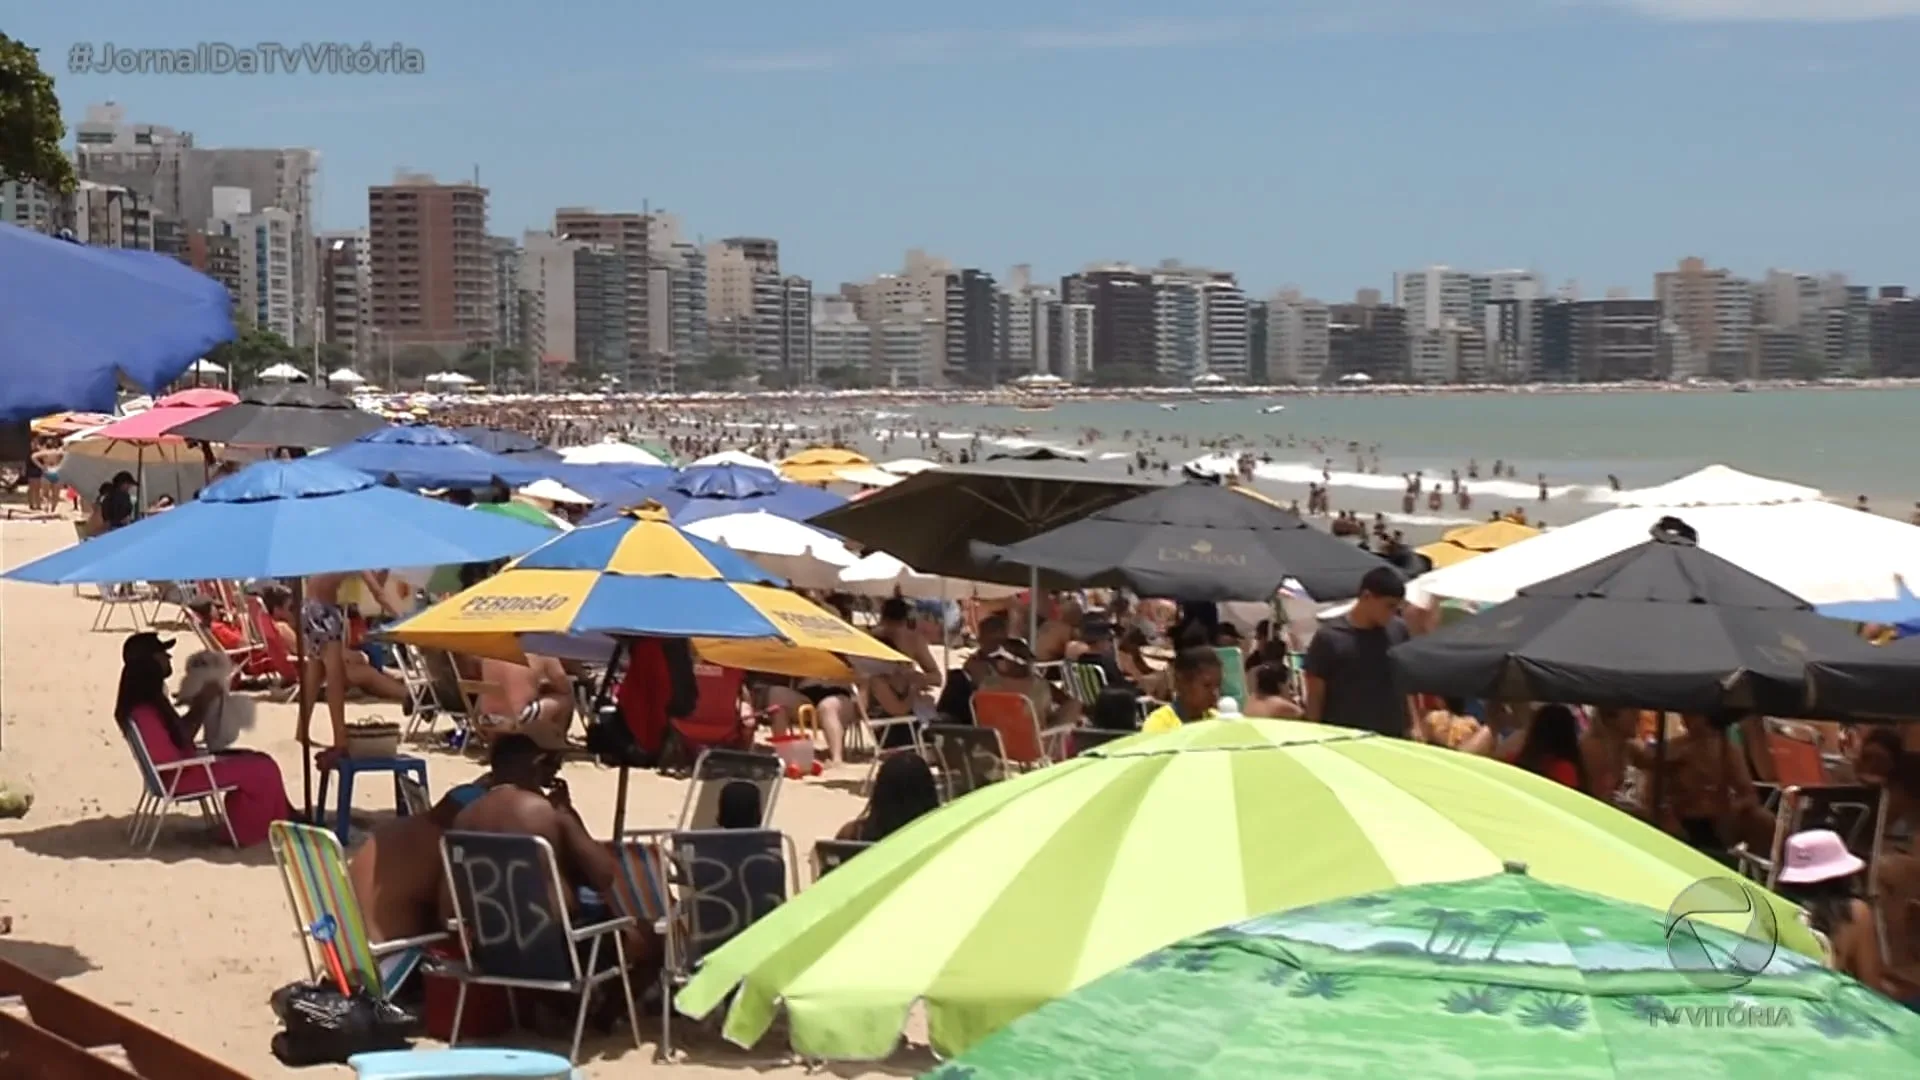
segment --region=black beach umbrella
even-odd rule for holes
[[[1016,543],[1156,487],[1157,483],[1099,474],[1080,461],[991,458],[984,461],[930,470],[809,519],[807,523],[869,549],[885,551],[920,573],[1024,586],[1030,583],[1031,571],[1015,566],[980,567],[971,557],[967,545],[973,541],[1001,544]]]
[[[1871,646],[1854,656],[1816,661],[1811,667],[1812,697],[1822,710],[1845,715],[1879,719],[1920,720],[1920,637],[1909,637],[1877,648]]]
[[[1833,715],[1808,700],[1809,665],[1824,660],[1847,660],[1872,649],[1839,622],[1819,616],[1806,601],[1698,547],[1691,527],[1667,517],[1654,527],[1652,540],[1520,590],[1514,599],[1396,647],[1389,655],[1402,689],[1454,697],[1541,701],[1690,712],[1731,709],[1785,716]]]
[[[475,446],[491,453],[503,455],[526,455],[535,460],[561,460],[561,455],[525,433],[491,426],[466,426],[453,429],[455,433],[465,437]]]
[[[1271,600],[1285,579],[1296,579],[1316,599],[1338,599],[1356,596],[1362,576],[1386,562],[1352,544],[1311,527],[1297,515],[1257,495],[1205,479],[1148,491],[1032,538],[1009,545],[973,544],[971,552],[983,565],[1031,567],[1090,586],[1128,588],[1143,596],[1198,602]]]
[[[241,446],[323,448],[348,442],[388,425],[384,419],[355,407],[350,401],[323,388],[306,384],[278,384],[258,387],[242,395],[239,402],[174,429],[169,433],[186,439]]]

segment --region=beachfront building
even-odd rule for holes
[[[1098,339],[1098,313],[1092,304],[1061,303],[1054,307],[1052,321],[1057,330],[1055,345],[1051,346],[1053,365],[1050,373],[1073,382],[1092,382],[1095,376],[1099,356]]]
[[[1231,275],[1222,273],[1201,285],[1203,366],[1206,373],[1240,384],[1248,383],[1251,372],[1249,305],[1246,295]]]
[[[494,268],[488,248],[487,189],[471,183],[440,184],[431,175],[399,172],[392,183],[368,188],[371,322],[389,345],[430,347],[450,358],[489,341],[494,319]]]
[[[845,382],[870,380],[874,366],[875,337],[873,326],[860,320],[853,301],[842,294],[814,297],[810,329],[812,360],[817,376],[823,380]]]
[[[517,348],[522,335],[520,326],[521,302],[518,290],[520,247],[512,237],[490,236],[488,240],[489,255],[493,274],[493,295],[494,305],[490,340],[501,348]]]
[[[648,265],[648,348],[658,389],[677,385],[677,373],[702,364],[710,353],[707,263],[705,251],[695,244],[678,241],[654,249]]]
[[[947,382],[961,385],[990,386],[1002,381],[1000,327],[1000,294],[992,275],[984,270],[965,268],[948,273],[944,282],[944,376]]]
[[[255,211],[250,189],[224,186],[212,190],[212,215],[205,224],[208,232],[233,238],[238,267],[235,314],[239,319],[291,342],[296,332],[296,295],[293,285],[297,225],[291,212],[275,207]]]
[[[1495,299],[1489,302],[1484,313],[1482,327],[1486,358],[1485,378],[1490,382],[1515,383],[1546,377],[1548,370],[1566,371],[1564,301],[1553,297]],[[1550,324],[1561,330],[1558,366],[1550,365],[1547,358]]]
[[[317,329],[322,341],[346,349],[351,356],[353,366],[361,368],[369,358],[371,343],[365,319],[370,277],[367,230],[356,229],[323,233],[318,239],[315,260],[319,309]],[[510,280],[504,290],[509,296],[517,296],[517,282]],[[514,337],[499,340],[519,342],[517,327]]]
[[[122,185],[80,180],[75,189],[56,203],[54,208],[55,228],[67,230],[75,241],[88,245],[152,250],[155,210],[150,200],[143,200],[138,191]]]
[[[811,281],[804,277],[789,275],[780,279],[780,308],[778,316],[780,366],[788,385],[810,385],[816,381],[817,370],[813,359],[811,328],[813,291]]]
[[[517,289],[525,299],[522,309],[521,346],[540,366],[566,367],[576,360],[575,271],[576,253],[587,245],[550,232],[529,230],[523,237]]]
[[[588,207],[563,207],[555,210],[553,232],[611,253],[623,262],[618,271],[624,292],[619,322],[626,335],[621,369],[631,370],[639,385],[648,387],[673,386],[675,375],[673,362],[652,350],[650,285],[657,252],[668,250],[681,241],[678,217],[658,211],[603,211]]]
[[[1881,286],[1870,312],[1870,359],[1872,374],[1881,377],[1920,378],[1920,298],[1909,296],[1905,286]]]
[[[909,309],[875,326],[874,379],[877,385],[898,389],[920,389],[941,386],[943,363],[944,321]]]
[[[1606,299],[1575,301],[1568,304],[1571,371],[1580,382],[1610,382],[1666,379],[1671,367],[1669,336],[1662,333],[1660,306],[1657,300],[1610,297]]]
[[[1267,385],[1272,382],[1268,374],[1269,327],[1270,311],[1266,301],[1249,301],[1247,314],[1248,330],[1248,382],[1257,385]]]
[[[59,197],[49,188],[43,184],[0,178],[0,221],[38,232],[52,234],[57,228],[56,219]]]
[[[1430,384],[1479,383],[1486,379],[1486,350],[1484,335],[1477,329],[1450,323],[1440,328],[1410,335],[1410,373],[1415,382]]]
[[[1092,360],[1083,367],[1074,363],[1076,371],[1098,372],[1102,380],[1117,385],[1139,385],[1153,380],[1158,372],[1155,289],[1152,275],[1125,264],[1097,265],[1062,279],[1059,292],[1064,306],[1084,305],[1093,309]]]
[[[1165,265],[1152,278],[1154,309],[1154,369],[1165,382],[1184,383],[1205,372],[1204,304],[1201,279],[1175,266],[1170,273]]]
[[[1754,363],[1755,295],[1752,283],[1723,268],[1709,268],[1698,256],[1681,259],[1676,269],[1655,274],[1654,296],[1674,336],[1673,378],[1711,377],[1737,381],[1752,377]]]
[[[1406,310],[1410,334],[1416,335],[1439,330],[1448,325],[1474,325],[1477,321],[1474,303],[1476,292],[1473,274],[1442,265],[1437,265],[1395,274],[1394,304]]]
[[[233,235],[193,229],[186,236],[187,245],[185,262],[195,269],[221,283],[233,299],[234,304],[238,305],[241,292],[240,257],[238,239]]]
[[[1269,381],[1282,384],[1313,385],[1326,381],[1330,364],[1330,311],[1328,305],[1318,300],[1303,297],[1297,289],[1278,292],[1267,304],[1267,331],[1266,376]]]
[[[1327,361],[1320,382],[1334,381],[1354,375],[1363,375],[1375,383],[1401,383],[1409,380],[1410,344],[1408,312],[1401,306],[1377,303],[1335,304],[1328,309],[1328,344]]]

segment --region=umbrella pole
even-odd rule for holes
[[[303,791],[304,811],[302,821],[308,823],[314,821],[313,804],[313,754],[310,736],[310,726],[314,703],[310,695],[306,662],[306,640],[302,613],[304,609],[304,578],[295,578],[293,588],[294,621],[296,633],[295,659],[299,693],[297,736],[302,748],[303,762]]]
[[[1664,821],[1666,785],[1667,716],[1666,712],[1658,712],[1657,717],[1656,737],[1652,783],[1651,822],[1656,829],[1664,829]]]
[[[623,835],[630,780],[630,767],[622,762],[619,773],[612,837],[617,841]],[[595,697],[596,717],[611,701],[611,686],[622,648],[627,647],[625,642],[617,641]]]
[[[1038,608],[1039,602],[1039,571],[1037,567],[1030,567],[1029,608],[1029,632],[1027,640],[1031,648],[1037,640],[1037,633],[1039,626]]]

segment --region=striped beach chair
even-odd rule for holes
[[[362,910],[350,882],[340,844],[331,830],[289,822],[274,822],[270,827],[270,843],[281,873],[312,978],[317,981],[331,971],[323,943],[330,940],[349,984],[363,987],[384,1001],[390,998],[420,966],[428,946],[447,940],[450,935],[440,932],[389,942],[371,943]]]

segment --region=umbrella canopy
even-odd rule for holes
[[[475,503],[472,508],[479,511],[518,520],[553,531],[571,531],[573,525],[529,503],[509,500],[501,503]]]
[[[1660,487],[1618,495],[1622,506],[1452,567],[1427,574],[1409,584],[1408,598],[1423,605],[1441,597],[1494,605],[1512,598],[1519,589],[1639,544],[1660,518],[1678,513],[1699,532],[1705,549],[1815,604],[1882,599],[1895,594],[1895,576],[1920,581],[1920,527],[1827,502],[1811,489],[1714,466]]]
[[[659,466],[665,464],[662,460],[645,449],[622,442],[612,440],[590,445],[564,448],[559,451],[560,458],[568,463],[586,465],[609,464]]]
[[[669,511],[676,523],[684,526],[707,518],[760,511],[799,522],[844,504],[846,499],[822,490],[783,480],[774,474],[747,467],[730,465],[692,466],[677,471],[663,485],[649,489],[648,496]],[[617,511],[605,508],[588,517],[589,522],[604,520]]]
[[[1798,954],[1776,951],[1760,926],[1753,939],[1689,918],[1687,936],[1673,935],[1667,912],[1537,880],[1519,869],[1469,881],[1419,885],[1355,896],[1250,920],[1158,951],[1016,1021],[957,1060],[928,1074],[928,1080],[1137,1075],[1252,1080],[1295,1074],[1309,1061],[1316,1075],[1368,1078],[1496,1075],[1565,1077],[1569,1080],[1793,1080],[1833,1074],[1839,1061],[1848,1076],[1912,1076],[1920,1069],[1920,1015]],[[1724,971],[1755,972],[1736,987]],[[1725,878],[1729,898],[1741,896]]]
[[[727,449],[704,456],[688,463],[688,467],[694,467],[716,465],[736,465],[778,473],[778,468],[773,463],[739,450]]]
[[[1130,588],[1140,595],[1190,601],[1270,601],[1285,579],[1296,579],[1315,597],[1327,599],[1355,596],[1365,573],[1388,564],[1374,555],[1308,525],[1298,516],[1266,499],[1203,480],[1154,489],[1013,545],[975,545],[971,551],[982,563],[1034,567],[1084,584]]]
[[[1429,560],[1433,568],[1438,569],[1466,561],[1540,534],[1541,530],[1509,521],[1501,520],[1460,527],[1444,533],[1440,541],[1418,547],[1415,552]]]
[[[1823,711],[1845,716],[1914,720],[1920,720],[1920,637],[1906,637],[1847,658],[1814,661],[1809,672],[1813,699]]]
[[[556,460],[546,464],[545,473],[573,491],[588,496],[593,502],[609,509],[608,517],[619,510],[638,506],[648,501],[673,474],[671,469],[663,467],[599,465],[572,465]]]
[[[402,486],[411,489],[480,488],[499,480],[513,487],[540,479],[546,473],[541,462],[488,453],[449,429],[428,425],[385,426],[316,456],[320,459],[380,478],[391,476]]]
[[[710,956],[676,1000],[683,1013],[701,1017],[730,1000],[723,1034],[744,1046],[761,1038],[785,1003],[794,1050],[813,1058],[872,1060],[888,1056],[915,1002],[923,1000],[933,1047],[956,1055],[1013,1019],[1147,953],[1206,929],[1260,914],[1404,884],[1460,880],[1498,873],[1506,861],[1525,861],[1539,879],[1663,908],[1694,881],[1726,872],[1718,863],[1638,820],[1558,783],[1495,761],[1407,741],[1304,722],[1236,719],[1190,723],[1170,733],[1130,737],[1058,765],[989,785],[914,821],[776,909]],[[1818,949],[1785,902],[1768,897],[1787,946],[1812,955]]]
[[[836,470],[833,476],[835,481],[866,487],[879,488],[890,487],[903,481],[906,477],[875,466],[855,466]]]
[[[1851,622],[1899,627],[1920,624],[1920,597],[1914,594],[1903,577],[1896,576],[1894,584],[1897,593],[1889,598],[1821,605],[1817,610],[1825,616]]]
[[[887,551],[920,573],[1019,585],[1029,582],[1029,570],[1008,564],[982,568],[970,555],[968,543],[1015,544],[1161,485],[1099,474],[1078,462],[995,458],[981,462],[921,472],[906,481],[807,520],[809,524],[869,548]]]
[[[305,372],[293,365],[286,363],[280,363],[271,366],[261,371],[258,377],[262,382],[306,382],[308,378]]]
[[[193,373],[205,375],[226,375],[226,368],[219,364],[207,359],[202,358],[189,365],[187,370]]]
[[[827,590],[837,588],[839,574],[860,560],[839,539],[802,524],[761,510],[705,518],[685,527],[687,532],[749,557],[754,563],[788,580],[794,587]]]
[[[237,403],[172,429],[169,434],[198,441],[252,446],[331,447],[388,426],[379,416],[358,409],[348,400],[322,388],[301,384],[262,386],[242,394]]]
[[[612,653],[616,637],[692,637],[698,652],[713,663],[745,669],[824,677],[852,677],[840,655],[895,664],[906,659],[829,612],[779,587],[779,580],[735,552],[677,529],[655,504],[602,524],[574,529],[524,556],[506,570],[388,630],[389,636],[407,643],[521,662],[526,652],[600,662]]]
[[[1021,587],[951,578],[918,573],[893,556],[884,552],[872,552],[840,571],[833,589],[857,595],[879,597],[898,595],[921,600],[952,599],[969,596],[984,598],[1004,598],[1025,591]]]
[[[1667,518],[1648,542],[1521,590],[1519,597],[1394,648],[1389,656],[1405,689],[1468,698],[1485,697],[1686,711],[1738,708],[1790,716],[1808,715],[1807,665],[1814,660],[1870,656],[1873,649],[1839,622],[1818,616],[1804,600],[1699,547],[1685,523]]]
[[[14,569],[5,578],[51,584],[303,577],[323,573],[496,560],[530,550],[548,539],[552,533],[514,520],[471,514],[465,509],[380,485],[363,473],[313,459],[260,462],[207,487],[191,502]]]
[[[561,456],[529,435],[508,429],[484,426],[464,426],[453,429],[455,433],[465,438],[479,448],[495,454],[512,455],[527,454],[550,460],[561,461]]]
[[[573,490],[556,480],[549,478],[543,478],[519,489],[517,493],[524,498],[551,503],[584,506],[592,506],[596,500],[584,494]]]
[[[873,465],[869,458],[852,450],[835,447],[812,447],[798,452],[782,460],[778,467],[781,474],[791,481],[808,484],[823,484],[837,480],[839,471],[847,468]]]
[[[36,436],[54,436],[63,438],[78,433],[96,430],[114,421],[114,417],[106,414],[64,411],[35,419],[30,424],[31,433]]]
[[[196,388],[178,392],[156,400],[150,409],[117,420],[89,433],[90,438],[119,440],[129,442],[152,442],[171,435],[175,427],[211,414],[238,401],[238,396],[223,390],[204,388]]]
[[[348,385],[358,385],[366,383],[366,379],[350,368],[343,367],[328,374],[327,379],[329,383]]]
[[[0,224],[0,421],[25,421],[64,409],[112,412],[122,376],[152,394],[181,376],[197,358],[236,335],[231,319],[232,298],[221,284],[174,259],[153,252],[82,245],[9,224]]]
[[[446,371],[427,375],[423,382],[437,385],[468,386],[476,384],[476,380],[459,372]]]

